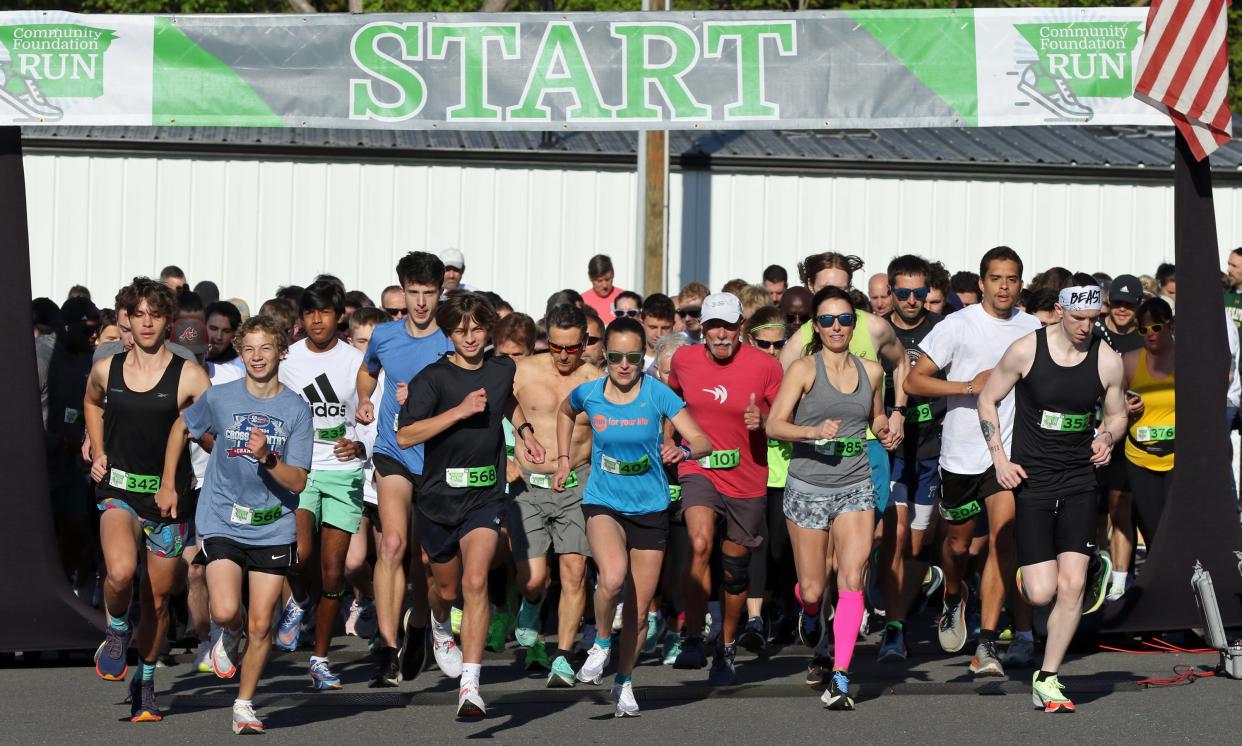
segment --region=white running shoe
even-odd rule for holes
[[[624,607],[624,603],[619,603],[616,608],[612,625],[612,632],[615,634],[621,631],[623,625]]]
[[[237,672],[237,663],[239,659],[238,649],[240,645],[241,635],[240,631],[233,633],[227,630],[222,630],[211,650],[211,662],[212,668],[218,678],[231,679]]]
[[[479,718],[486,716],[486,708],[477,685],[467,685],[460,686],[459,693],[457,717],[462,718]]]
[[[255,712],[253,705],[234,703],[232,710],[232,730],[234,734],[245,735],[264,734],[264,725]]]
[[[462,672],[463,657],[461,652],[453,638],[446,640],[433,639],[433,653],[438,666],[445,676],[454,679],[460,678]]]
[[[632,682],[626,682],[625,684],[619,685],[614,684],[611,692],[615,705],[615,718],[632,717],[639,717],[640,713],[632,689]]]
[[[589,651],[587,659],[575,676],[579,681],[596,685],[600,684],[604,671],[610,660],[611,647],[607,648],[600,647],[596,642]]]

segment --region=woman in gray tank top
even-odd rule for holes
[[[817,647],[823,636],[820,601],[826,589],[829,529],[833,532],[839,597],[834,620],[834,671],[822,701],[831,709],[854,709],[848,693],[848,671],[863,611],[862,582],[873,539],[875,502],[866,445],[868,425],[889,449],[893,445],[883,406],[883,370],[878,363],[862,360],[848,352],[857,317],[848,294],[836,287],[822,288],[814,298],[812,354],[794,362],[787,371],[765,426],[768,437],[794,443],[783,504],[799,579],[794,592],[801,605],[799,631],[804,643]]]

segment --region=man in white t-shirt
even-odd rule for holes
[[[307,401],[313,417],[314,443],[311,469],[296,512],[300,563],[313,554],[319,559],[321,587],[316,620],[314,652],[310,659],[309,672],[314,689],[339,689],[342,681],[329,669],[328,650],[345,588],[345,561],[351,537],[359,530],[362,515],[365,448],[354,433],[357,402],[356,380],[364,355],[338,338],[339,323],[344,314],[344,294],[336,284],[322,280],[306,288],[301,297],[301,321],[306,337],[291,345],[279,371],[280,382]],[[302,617],[307,606],[304,585],[291,578],[294,592],[286,602],[276,633],[276,644],[287,651],[297,649]],[[317,533],[319,551],[311,551]]]
[[[965,613],[967,601],[963,579],[968,561],[968,551],[978,517],[985,515],[988,527],[989,549],[980,587],[982,612],[980,637],[970,669],[979,676],[1005,676],[995,649],[997,626],[1007,590],[1013,591],[1016,566],[1015,544],[1013,536],[1014,496],[997,482],[991,457],[979,425],[975,401],[992,370],[1011,343],[1042,325],[1038,319],[1014,308],[1022,283],[1023,262],[1011,248],[1000,246],[987,251],[980,264],[981,301],[947,317],[926,336],[920,346],[924,354],[904,382],[909,395],[947,398],[948,409],[944,419],[940,461],[942,480],[940,512],[947,525],[943,551],[945,578],[945,603],[939,626],[939,641],[945,652],[957,652],[965,646],[967,635]],[[1016,633],[1005,663],[1018,666],[1032,666],[1034,650],[1029,607],[1016,600],[1013,610]],[[1014,415],[1014,395],[1011,391],[1000,403],[999,414],[1004,450],[1010,452]],[[934,376],[943,369],[947,375],[942,380]]]

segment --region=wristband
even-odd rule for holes
[[[684,444],[679,444],[678,447],[684,454],[686,460],[693,460],[693,452],[689,447]]]
[[[522,437],[522,433],[524,428],[529,428],[532,435],[535,433],[534,428],[532,424],[528,421],[518,426],[515,432],[518,438]]]
[[[562,458],[567,459],[571,458],[566,454],[559,454],[557,457],[558,460]]]
[[[905,416],[907,411],[907,405],[894,405],[891,412]]]

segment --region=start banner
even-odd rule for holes
[[[1167,116],[1132,98],[1147,10],[1135,7],[724,13],[352,15],[176,16],[79,15],[54,11],[0,12],[0,124],[171,126],[579,130],[807,128],[964,127],[1063,124],[1168,124]]]

